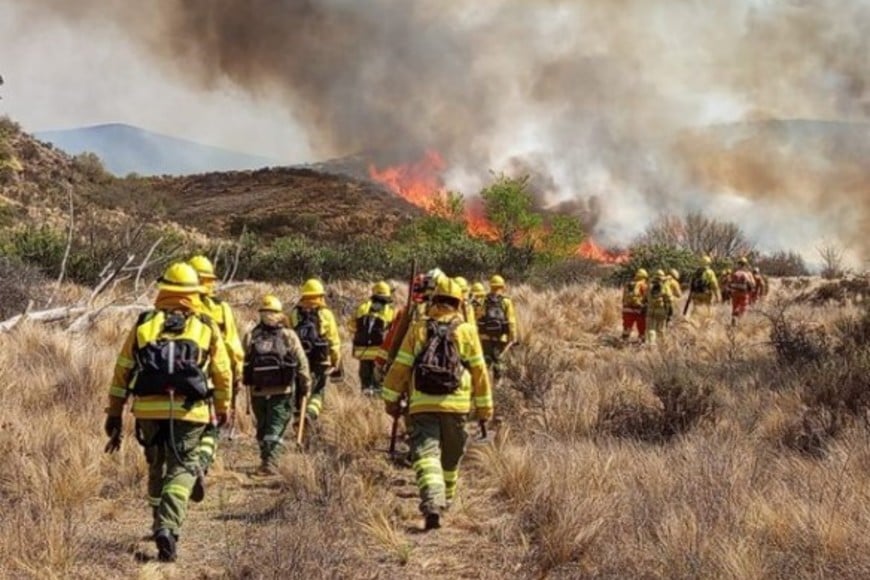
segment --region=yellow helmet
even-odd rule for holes
[[[680,280],[680,273],[677,269],[673,268],[672,268],[669,273],[672,278],[678,281]]]
[[[665,273],[664,270],[660,269],[657,269],[655,273],[655,277],[660,279],[665,277]]]
[[[704,266],[710,266],[712,263],[712,257],[706,255],[702,257],[701,261]]]
[[[384,281],[380,281],[373,285],[372,291],[372,295],[382,297],[389,298],[392,293],[391,289],[388,283]]]
[[[505,285],[505,281],[503,277],[497,274],[491,277],[489,282],[491,289],[496,287],[503,288]]]
[[[268,294],[262,298],[261,303],[259,309],[260,312],[275,312],[279,313],[283,311],[283,306],[280,300],[276,296]]]
[[[177,262],[169,266],[158,281],[158,289],[172,292],[198,294],[203,292],[203,288],[200,282],[200,278],[196,271],[191,265],[181,262]]]
[[[469,285],[467,280],[464,277],[458,276],[453,278],[454,282],[459,285],[463,292],[463,293],[467,293],[469,289]]]
[[[452,298],[458,301],[463,300],[463,292],[461,287],[452,279],[444,276],[439,279],[437,284],[433,293],[433,297],[437,297],[439,296]]]
[[[206,281],[216,279],[213,263],[204,255],[195,255],[188,262],[191,267],[197,272],[201,280]]]
[[[323,285],[318,279],[309,279],[301,286],[301,294],[302,298],[316,297],[325,296],[325,290]]]
[[[745,257],[740,257],[738,260],[738,265],[743,266],[747,266],[749,262],[748,263],[748,259]]]
[[[485,288],[483,284],[479,282],[475,282],[475,283],[471,285],[470,291],[472,295],[482,296],[486,294]]]
[[[649,277],[647,270],[643,268],[641,268],[636,271],[635,275],[635,279],[637,280],[646,279]]]

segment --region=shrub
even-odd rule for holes
[[[698,256],[690,250],[674,246],[662,245],[637,245],[629,248],[630,260],[620,265],[610,276],[611,282],[621,285],[632,279],[637,269],[643,268],[651,272],[657,269],[668,270],[674,268],[680,272],[682,280],[688,279],[698,266]]]
[[[801,255],[796,252],[790,251],[780,251],[770,254],[762,254],[755,258],[753,262],[765,275],[776,277],[796,277],[809,275],[809,271]]]

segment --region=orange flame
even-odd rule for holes
[[[379,183],[398,196],[430,213],[437,213],[447,198],[443,176],[446,166],[444,159],[437,151],[429,150],[421,160],[412,163],[379,169],[373,165],[369,165],[369,175],[372,180]],[[486,217],[481,198],[472,198],[464,204],[464,218],[469,234],[475,237],[491,240],[498,240],[498,230]],[[593,241],[588,239],[577,248],[576,255],[583,258],[603,263],[616,264],[623,263],[629,259],[627,253],[613,253],[602,248]]]
[[[628,252],[612,252],[603,248],[590,239],[586,239],[581,243],[576,252],[576,255],[585,259],[608,264],[619,264],[627,262],[630,258]]]

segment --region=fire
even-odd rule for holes
[[[627,252],[616,253],[607,250],[603,248],[590,239],[586,239],[580,245],[577,250],[576,255],[583,258],[601,263],[614,264],[620,264],[629,260],[630,258]]]
[[[381,184],[396,195],[430,213],[440,213],[447,206],[448,196],[443,177],[447,164],[437,151],[430,150],[420,160],[408,164],[391,166],[381,169],[373,165],[369,165],[369,175],[372,180]],[[495,240],[499,238],[497,229],[487,218],[480,198],[466,199],[464,206],[464,219],[469,233],[473,236],[484,239]],[[613,253],[602,248],[593,241],[588,239],[577,248],[576,255],[583,258],[603,263],[618,264],[628,260],[627,253]]]
[[[444,160],[438,152],[429,150],[421,160],[410,164],[393,166],[380,170],[373,165],[369,166],[369,174],[372,180],[382,184],[394,193],[409,202],[428,211],[432,211],[440,198],[443,198],[444,184],[442,175],[446,167]]]

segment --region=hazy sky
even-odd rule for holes
[[[195,90],[161,67],[157,60],[145,58],[141,50],[126,39],[122,30],[112,23],[93,20],[70,24],[55,20],[45,20],[35,27],[20,8],[29,0],[0,0],[0,73],[6,82],[0,89],[0,115],[7,114],[30,132],[113,122],[125,123],[203,143],[295,162],[310,161],[311,156],[306,137],[287,109],[266,98],[257,100],[227,82],[211,91]]]

